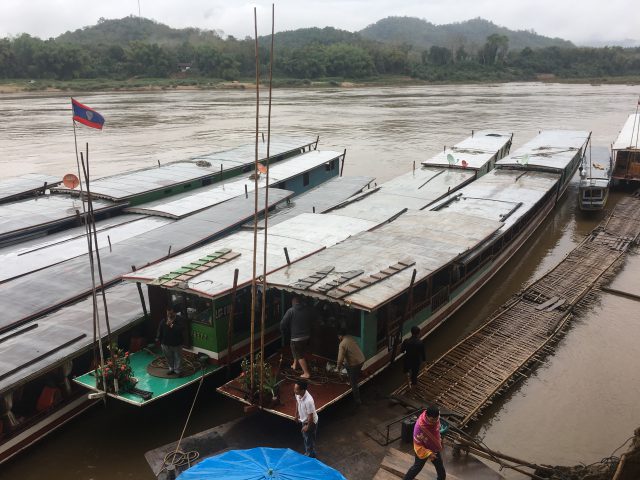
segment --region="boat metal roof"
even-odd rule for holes
[[[21,235],[29,232],[41,230],[58,224],[70,221],[83,213],[82,199],[68,195],[51,194],[0,205],[0,241]],[[94,212],[99,213],[121,208],[124,204],[119,204],[104,200],[93,200]],[[85,208],[88,208],[85,201]]]
[[[409,211],[390,223],[371,231],[365,231],[320,252],[290,265],[268,276],[269,286],[351,306],[368,311],[373,311],[406,291],[410,284],[413,269],[417,270],[416,281],[420,281],[483,242],[501,227],[501,222],[450,212]],[[341,283],[341,288],[363,279],[372,284],[352,293],[340,294],[336,288],[326,291],[322,288],[332,281],[340,282],[344,275],[351,276],[351,280]],[[306,289],[299,288],[300,281],[328,268],[334,268],[326,277]],[[396,273],[385,277],[382,272],[402,261],[406,266]]]
[[[332,210],[333,213],[381,222],[402,212],[407,209],[420,210],[475,179],[476,174],[475,170],[468,170],[431,167],[422,167],[415,170],[399,176],[378,186],[374,191],[366,191],[362,194],[355,197],[338,208]]]
[[[61,183],[61,178],[47,175],[31,173],[32,174],[26,174],[21,176],[0,181],[0,202],[10,201],[14,197],[25,195],[42,189],[46,183],[48,187],[53,187]]]
[[[507,170],[493,170],[460,190],[451,199],[438,202],[431,209],[443,212],[454,212],[465,215],[503,222],[500,231],[505,231],[532,208],[556,185],[560,178],[560,174],[547,172]]]
[[[596,181],[591,185],[603,186],[603,181],[605,182],[604,187],[608,184],[611,174],[611,152],[607,147],[597,146],[592,146],[588,151],[588,153],[582,166],[583,168],[580,184],[581,185],[590,180]]]
[[[586,145],[590,136],[590,132],[565,130],[549,130],[541,132],[531,140],[519,148],[508,157],[496,162],[496,168],[504,167],[525,170],[540,169],[561,172],[573,161],[575,157]]]
[[[87,254],[87,241],[84,226],[75,228],[72,236],[67,231],[62,235],[48,236],[26,243],[19,244],[0,249],[0,264],[2,268],[0,272],[0,283],[21,275],[44,268],[83,255]],[[98,245],[105,246],[110,244],[115,245],[123,241],[171,223],[171,220],[158,217],[143,217],[136,215],[125,215],[124,218],[117,217],[120,223],[116,223],[113,219],[96,223]]]
[[[37,320],[0,334],[0,345],[2,352],[0,356],[0,394],[26,383],[34,378],[90,349],[93,343],[92,300],[90,296],[81,302],[68,306]],[[122,284],[106,290],[106,295],[109,312],[110,327],[114,334],[129,327],[137,320],[142,318],[143,314],[139,292],[135,285]],[[106,326],[102,299],[98,298],[98,303],[101,331],[106,340]],[[146,288],[142,291],[146,298]]]
[[[324,213],[339,205],[360,192],[372,183],[374,179],[373,177],[355,176],[343,176],[332,178],[311,190],[298,195],[292,198],[290,202],[284,203],[276,207],[275,211],[269,214],[269,226],[275,225],[303,213]],[[264,220],[260,220],[259,225],[261,229],[264,225]]]
[[[488,130],[481,130],[452,147],[445,147],[444,151],[437,154],[429,159],[422,161],[422,165],[429,166],[438,166],[450,168],[456,168],[478,170],[482,168],[505,146],[512,140],[513,134],[511,133]],[[452,155],[456,161],[452,166],[448,160],[448,155]],[[462,166],[464,161],[466,166]]]
[[[223,202],[237,196],[245,194],[245,187],[249,193],[254,191],[255,181],[247,174],[243,178],[234,179],[190,192],[174,196],[169,199],[163,199],[127,208],[126,211],[130,212],[164,216],[171,218],[181,218],[206,208]],[[314,150],[274,164],[270,168],[269,177],[270,185],[289,180],[341,156],[343,152],[322,151]],[[261,175],[258,181],[259,188],[266,186],[266,175]]]
[[[638,150],[640,143],[640,113],[636,113],[629,115],[613,145],[612,150]]]
[[[251,282],[253,274],[253,231],[239,231],[225,238],[198,248],[187,253],[123,276],[125,280],[153,284],[163,284],[161,277],[175,276],[175,281],[182,283],[179,290],[210,298],[216,298],[232,291],[235,268],[239,270],[238,289]],[[304,213],[273,226],[268,232],[267,265],[269,273],[288,264],[283,249],[287,248],[291,263],[344,240],[350,236],[377,225],[373,222],[335,215]],[[201,259],[228,248],[235,257],[225,263],[209,268],[186,280],[174,273],[183,271],[186,265],[197,264]],[[258,236],[256,259],[256,267],[259,275],[263,270],[264,231],[259,231]],[[169,288],[177,287],[170,282],[164,284]]]
[[[254,198],[246,199],[242,196],[190,216],[136,236],[122,240],[110,249],[108,245],[102,245],[100,249],[101,263],[105,282],[117,281],[124,274],[130,271],[132,266],[143,266],[167,257],[169,253],[178,254],[197,245],[225,234],[246,222],[254,214]],[[91,290],[91,279],[87,253],[83,255],[13,279],[0,284],[0,332],[10,326],[49,312],[63,304],[70,302],[88,295]],[[270,193],[269,204],[274,205],[289,198],[294,193],[285,190],[273,189]],[[260,206],[264,207],[264,196],[260,195]]]
[[[220,174],[221,168],[225,170],[252,165],[255,160],[255,144],[242,146],[232,149],[193,158],[189,161],[181,161],[169,163],[155,167],[138,170],[92,180],[91,185],[91,192],[94,197],[120,201],[177,185]],[[300,138],[293,137],[289,139],[276,139],[271,142],[270,153],[272,158],[299,150],[316,142],[316,139]],[[259,160],[264,160],[266,156],[266,143],[259,143]],[[67,188],[59,187],[59,190],[67,191]]]

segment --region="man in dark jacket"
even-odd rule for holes
[[[162,350],[168,365],[168,375],[181,375],[183,332],[183,326],[178,320],[175,312],[172,307],[168,307],[166,311],[166,318],[160,324],[158,329],[156,341],[160,342]]]
[[[291,369],[296,370],[299,363],[303,371],[301,378],[310,378],[310,374],[305,356],[307,351],[311,333],[311,322],[313,314],[313,309],[302,304],[301,300],[297,295],[292,298],[292,306],[287,311],[281,320],[280,327],[283,338],[290,337],[290,344],[292,353],[294,360]]]
[[[411,389],[417,384],[417,378],[421,363],[426,360],[426,357],[424,345],[419,336],[420,332],[420,328],[414,325],[411,329],[411,337],[402,343],[402,350],[405,354],[404,359],[404,371],[407,376],[408,387]]]

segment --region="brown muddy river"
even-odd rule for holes
[[[382,182],[407,171],[416,163],[465,138],[473,130],[489,128],[513,132],[515,149],[543,129],[566,128],[592,131],[593,145],[611,145],[627,117],[635,108],[639,87],[541,84],[495,84],[489,85],[403,87],[274,91],[272,134],[320,135],[320,149],[347,149],[345,175],[372,175]],[[640,318],[637,301],[603,294],[599,303],[575,321],[548,361],[491,408],[475,428],[490,447],[534,462],[552,464],[594,463],[609,455],[640,426]],[[255,97],[251,91],[231,91],[175,91],[140,93],[81,94],[77,99],[103,113],[107,123],[101,133],[80,126],[77,140],[90,143],[93,177],[190,157],[254,141]],[[108,408],[94,408],[0,469],[1,478],[40,479],[104,479],[153,478],[143,457],[144,452],[178,439],[194,392],[188,389],[169,400],[157,402],[142,410],[110,401]],[[477,326],[509,296],[562,259],[601,219],[601,215],[584,216],[576,209],[576,184],[572,186],[560,205],[514,258],[463,308],[427,340],[428,357],[436,357]],[[0,94],[0,179],[32,172],[60,175],[76,171],[69,96],[56,94]],[[212,386],[200,395],[187,435],[240,416],[241,407],[215,394]],[[394,367],[373,380],[376,388],[389,392],[400,384],[401,372]],[[610,208],[623,195],[618,192],[609,201]],[[631,261],[625,268],[640,268],[640,261]],[[25,302],[35,292],[25,292]]]

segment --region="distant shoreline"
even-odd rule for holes
[[[125,80],[99,79],[89,79],[65,81],[54,80],[0,79],[0,94],[31,93],[92,92],[141,92],[164,91],[221,90],[246,90],[255,88],[255,83],[247,79],[239,81],[227,81],[203,78],[136,78]],[[353,88],[390,86],[454,85],[493,83],[524,83],[531,82],[602,85],[640,85],[640,76],[581,78],[558,78],[552,75],[542,75],[535,79],[526,79],[503,82],[493,79],[485,81],[475,81],[447,80],[431,82],[404,76],[384,76],[367,79],[303,79],[281,78],[273,80],[273,88]],[[269,86],[261,82],[263,88]]]

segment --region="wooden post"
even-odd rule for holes
[[[233,286],[231,294],[231,302],[230,315],[228,325],[228,334],[227,357],[227,376],[230,376],[230,369],[232,361],[233,345],[233,331],[234,327],[235,305],[236,298],[238,277],[239,273],[239,269],[236,268],[234,271],[234,275]]]
[[[346,150],[345,148],[341,159],[341,160],[340,177],[344,176],[343,175],[344,165],[346,154]]]
[[[146,306],[146,304],[142,290],[141,284],[140,282],[136,282],[136,284],[139,294],[143,311],[143,314],[146,321],[148,318],[148,312]],[[132,268],[132,272],[136,272],[136,268],[133,264],[131,267]]]
[[[288,266],[291,265],[291,264],[288,252],[287,247],[284,247],[284,252],[286,259],[287,264]]]

